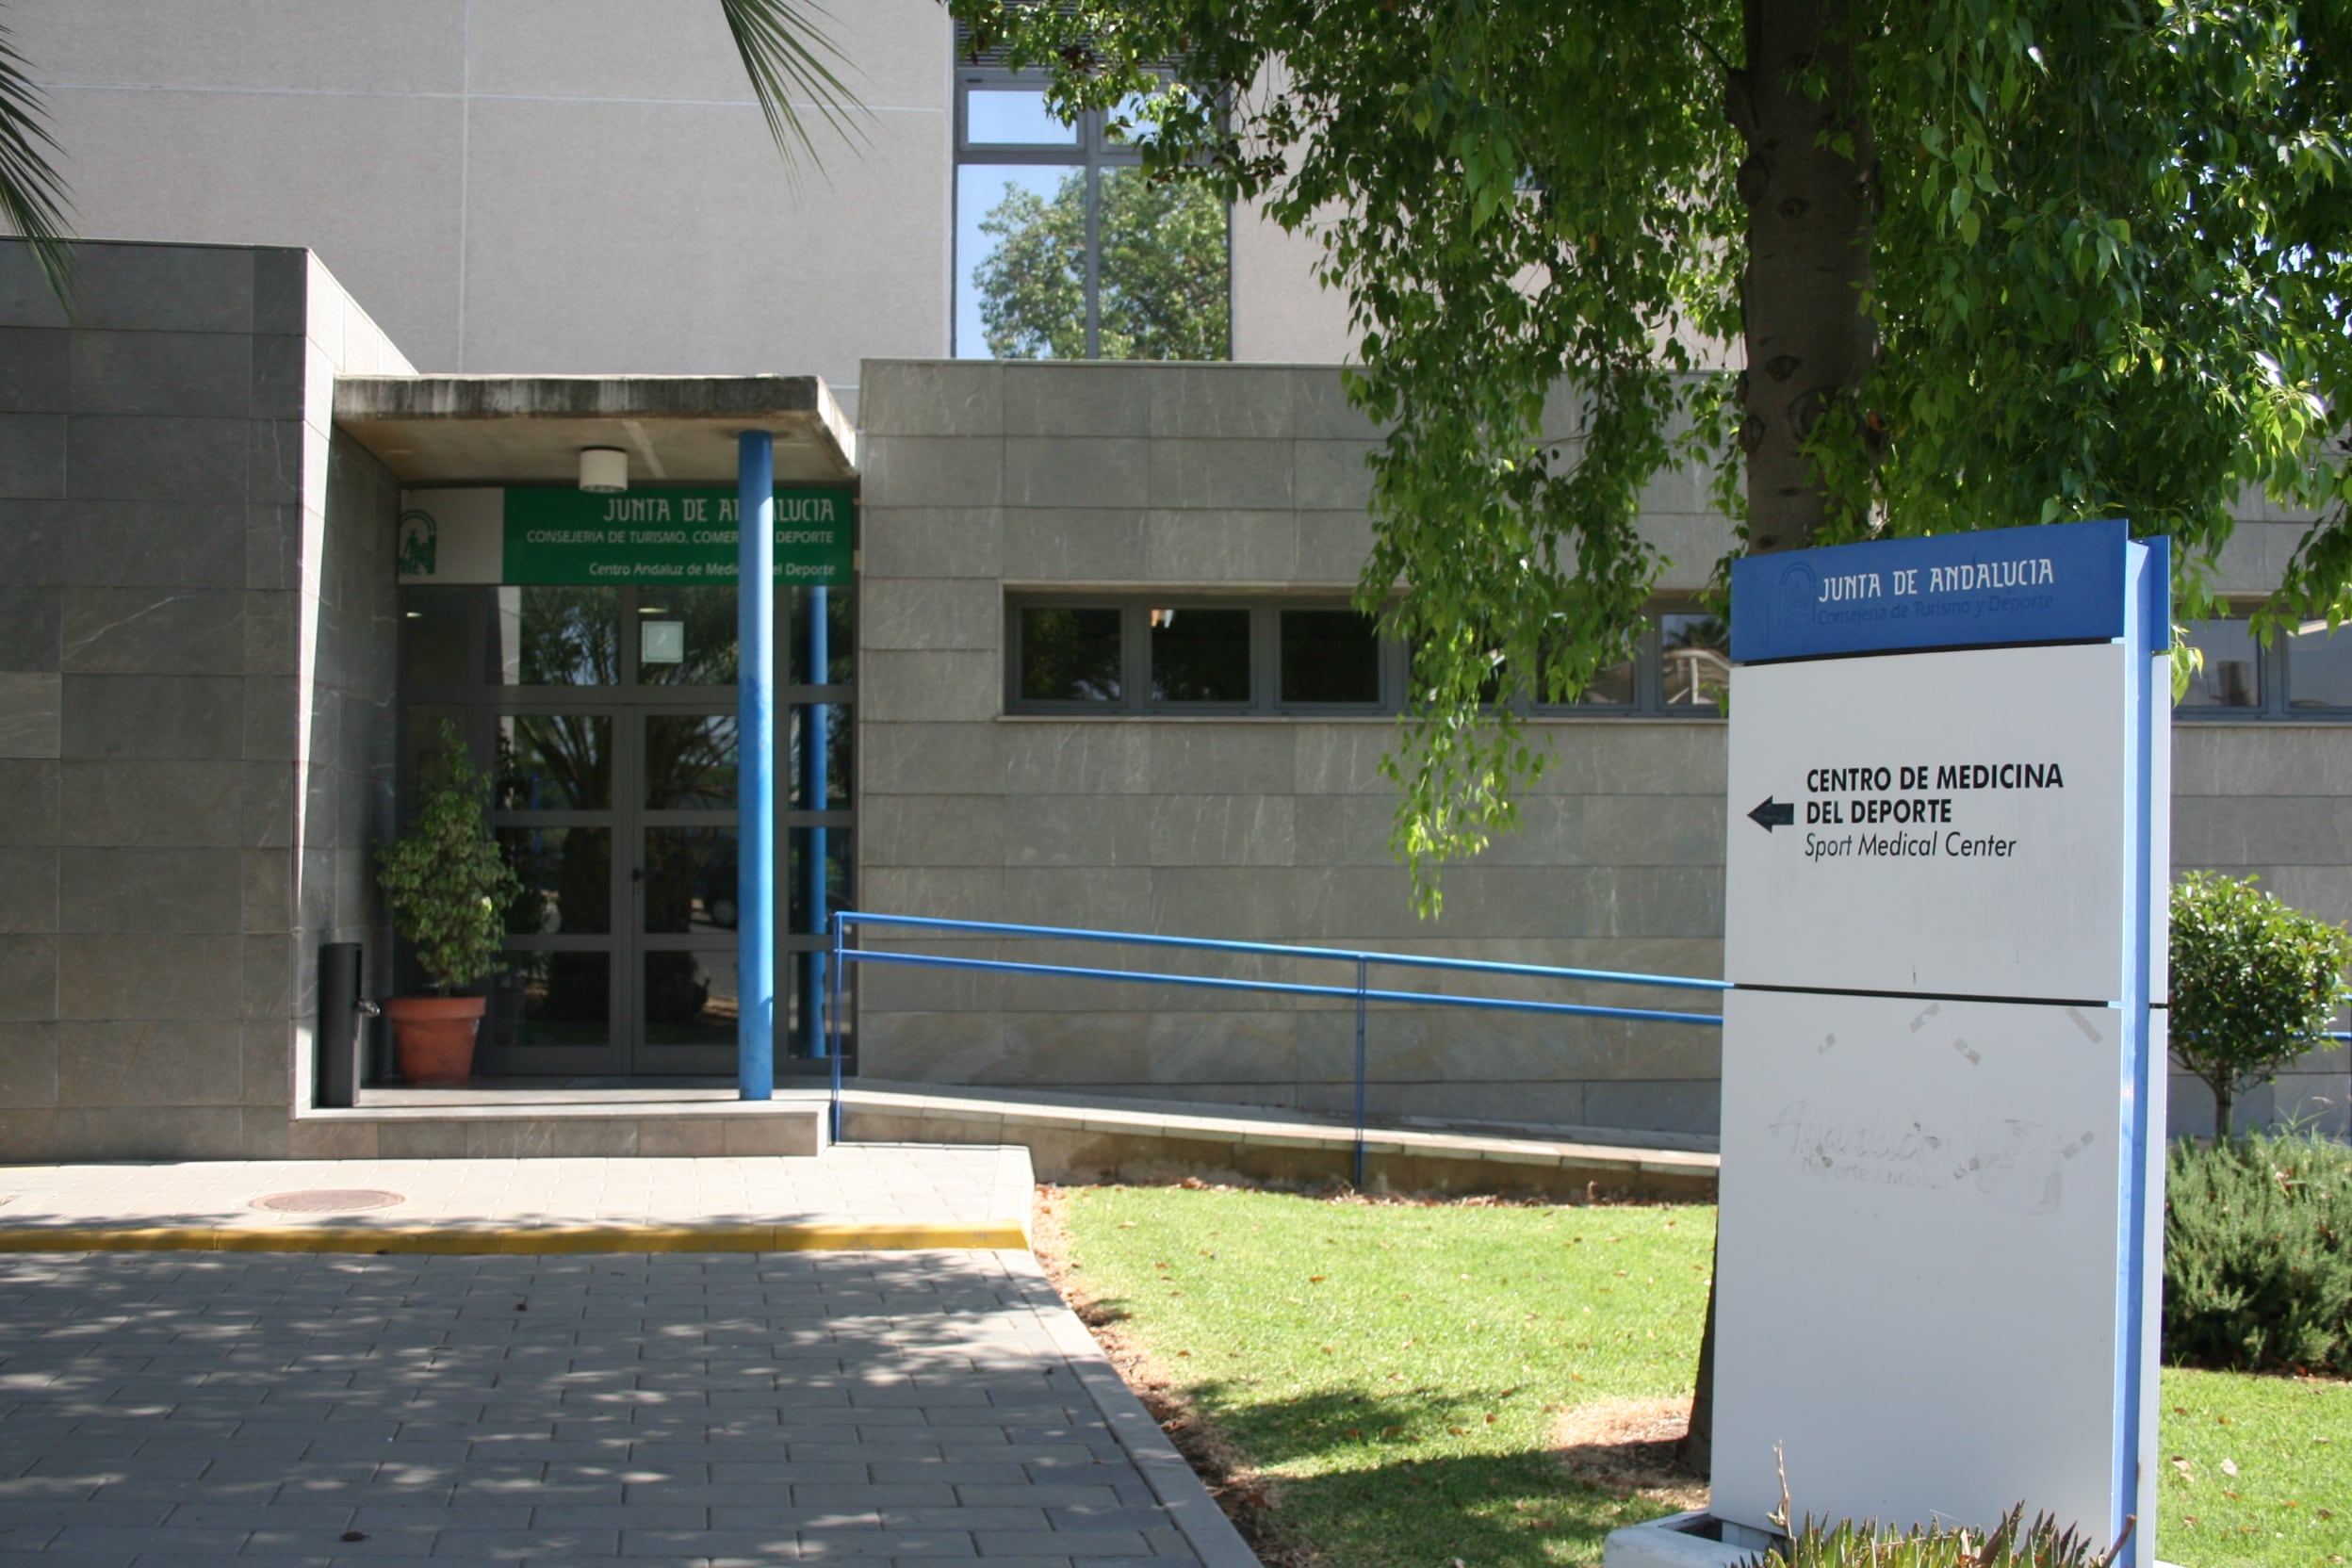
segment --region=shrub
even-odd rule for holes
[[[2174,1060],[2211,1087],[2216,1103],[2215,1136],[2230,1136],[2234,1098],[2249,1083],[2271,1078],[2279,1068],[2319,1043],[2342,998],[2344,971],[2352,962],[2352,933],[2302,913],[2253,887],[2255,879],[2199,873],[2183,876],[2171,894],[2169,1042]]]
[[[2230,1370],[2326,1370],[2352,1376],[2352,1149],[2306,1134],[2202,1144],[2181,1141],[2171,1149],[2167,1171],[2163,1348],[2167,1361]]]
[[[1874,1524],[1858,1525],[1848,1519],[1833,1526],[1808,1518],[1798,1534],[1756,1560],[1763,1568],[2103,1568],[2117,1556],[2071,1528],[2062,1530],[2047,1514],[2026,1526],[2021,1504],[1987,1532],[1951,1527],[1917,1528],[1901,1535],[1880,1531]]]
[[[444,721],[438,777],[423,787],[413,830],[378,850],[378,874],[398,933],[415,946],[418,966],[438,992],[468,984],[497,971],[506,927],[505,911],[521,886],[504,860],[484,817],[488,780],[471,762],[454,725]]]

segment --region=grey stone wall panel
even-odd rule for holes
[[[58,1101],[58,1025],[51,1021],[0,1023],[0,1111],[16,1111],[55,1106]],[[27,1157],[14,1145],[0,1143],[12,1161]],[[0,1122],[0,1135],[5,1135],[6,1122]]]
[[[2352,795],[2327,794],[2307,796],[2271,795],[2251,806],[2244,801],[2211,796],[2176,799],[2173,816],[2172,853],[2175,866],[2213,869],[2254,868],[2293,864],[2340,866],[2352,864]]]
[[[1001,866],[1007,863],[1004,838],[1005,803],[998,794],[870,795],[858,816],[862,866]]]
[[[895,505],[933,508],[995,507],[1005,501],[1005,444],[1000,437],[878,435],[860,443],[860,464],[866,494],[872,495],[878,484],[884,487]]]
[[[1020,797],[1001,819],[998,863],[1008,868],[1148,865],[1147,836],[1152,808],[1150,797],[1137,794],[1104,795],[1075,793]]]
[[[63,1106],[164,1107],[238,1104],[242,1096],[242,1052],[237,1022],[134,1021],[60,1024],[59,1104]]]
[[[153,1020],[199,1021],[235,1019],[239,1003],[239,938],[232,934],[125,934],[64,935],[57,939],[57,1017],[68,1021]]]
[[[1088,583],[1134,584],[1146,579],[1149,545],[1145,514],[1138,510],[1055,509],[1006,512],[1003,531],[1003,572],[1009,584],[1050,584],[1064,592],[1080,591]]]
[[[1373,536],[1369,519],[1361,510],[1312,510],[1302,507],[1298,514],[1297,569],[1300,585],[1353,591],[1361,577],[1372,547]]]
[[[1004,767],[1002,745],[1009,727],[992,724],[882,722],[867,707],[859,727],[858,787],[867,802],[887,794],[932,794],[953,790],[999,792]]]
[[[78,248],[75,303],[77,324],[82,331],[248,334],[253,330],[254,251],[245,247],[90,244]]]
[[[1008,435],[1004,442],[1004,503],[1009,508],[1141,509],[1151,503],[1155,444],[1137,438],[1054,439]]]
[[[57,673],[62,665],[61,611],[55,591],[47,587],[0,586],[0,671],[19,673]]]
[[[1003,645],[1004,602],[1001,588],[991,580],[910,577],[874,580],[861,596],[859,636],[861,651],[946,649],[996,651]]]
[[[61,413],[68,409],[72,333],[48,329],[0,326],[0,414]]]
[[[68,674],[234,676],[247,673],[246,596],[240,590],[151,588],[67,588],[63,594],[62,655]]]
[[[1129,723],[1039,721],[1005,725],[1004,743],[1004,786],[1008,796],[1017,799],[1044,794],[1141,793],[1155,786],[1150,768],[1151,727]]]
[[[61,581],[72,510],[69,502],[0,498],[0,581],[20,584],[52,584]]]
[[[889,433],[894,437],[935,435],[997,436],[1004,433],[1004,362],[984,361],[946,364],[934,361],[867,360],[861,369],[860,422],[865,431]]]
[[[1136,373],[1136,367],[1112,364],[1069,364],[1029,361],[1005,363],[1002,370],[1003,431],[1009,437],[1042,437],[1055,441],[1098,437],[1141,437],[1152,434],[1155,375]]]
[[[185,931],[188,933],[235,933],[242,928],[242,852],[236,849],[67,849],[61,852],[61,898],[58,902],[58,931],[99,933],[139,931]]]
[[[203,502],[74,500],[63,506],[64,536],[60,575],[52,580],[69,587],[107,588],[233,589],[247,585],[245,509],[240,498]]]
[[[1301,724],[1228,721],[1164,721],[1145,727],[1146,762],[1158,788],[1171,793],[1288,795],[1296,771]]]
[[[77,1160],[186,1159],[229,1159],[242,1157],[245,1148],[243,1114],[236,1107],[132,1106],[62,1107],[54,1113],[57,1147]]]
[[[1295,498],[1298,507],[1305,510],[1347,512],[1362,517],[1371,499],[1372,475],[1365,462],[1380,444],[1373,441],[1301,441],[1294,448]],[[1364,561],[1359,557],[1355,566],[1360,572]],[[1364,530],[1368,546],[1369,523]]]
[[[1298,525],[1293,512],[1220,509],[1212,511],[1158,509],[1147,514],[1144,520],[1145,577],[1151,581],[1198,584],[1208,590],[1224,584],[1287,585],[1298,580]]]
[[[988,580],[992,589],[1004,576],[1004,517],[1000,508],[907,508],[892,512],[889,529],[868,531],[860,542],[865,580],[873,583],[908,578],[974,578]]]
[[[2352,767],[2345,766],[2347,732],[2339,725],[2280,723],[2250,724],[2185,722],[2174,725],[2174,792],[2177,802],[2197,797],[2218,797],[2241,802],[2247,796],[2352,795]]]
[[[1152,368],[1137,378],[1145,383],[1149,403],[1148,434],[1162,441],[1213,438],[1287,439],[1297,432],[1296,372],[1287,368],[1188,365]]]
[[[1001,705],[1004,686],[1004,662],[993,650],[874,650],[861,654],[859,673],[861,694],[877,686],[891,696],[880,705],[881,714],[898,721],[951,721]]]
[[[255,368],[254,339],[240,332],[88,331],[74,335],[71,372],[72,406],[76,413],[244,418],[252,413]]]
[[[1148,504],[1158,509],[1228,509],[1289,510],[1298,504],[1294,466],[1294,444],[1286,440],[1220,439],[1150,442]]]
[[[59,1016],[59,962],[57,938],[47,935],[0,936],[0,1022],[31,1022],[55,1021]]]
[[[59,761],[44,760],[0,760],[0,845],[51,845],[60,842]]]
[[[0,672],[0,759],[20,760],[57,759],[61,756],[64,709],[62,678],[56,674],[34,672]]]
[[[0,934],[47,934],[57,930],[59,897],[58,851],[53,847],[36,845],[0,846]]]
[[[77,759],[236,760],[241,755],[241,729],[245,702],[244,682],[228,677],[72,675],[64,678],[62,727],[66,754]]]
[[[69,421],[64,415],[0,413],[0,499],[59,499],[67,495],[67,447],[65,437]]]
[[[1378,440],[1383,432],[1348,399],[1341,377],[1327,366],[1299,366],[1288,368],[1291,380],[1291,433],[1299,438],[1348,441]]]
[[[66,481],[74,498],[162,501],[237,497],[245,491],[249,422],[238,418],[77,414],[69,418]]]
[[[1154,867],[1289,867],[1296,859],[1292,799],[1260,794],[1209,794],[1166,793],[1150,797],[1149,825],[1142,851]]]

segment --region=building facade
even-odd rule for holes
[[[24,0],[9,14],[71,163],[84,253],[84,296],[70,327],[15,242],[0,244],[0,1158],[455,1152],[447,1131],[312,1117],[318,945],[367,941],[371,994],[400,982],[368,865],[444,716],[494,769],[548,777],[558,727],[604,761],[609,795],[502,794],[499,830],[552,894],[512,926],[514,969],[489,1066],[539,1085],[723,1069],[731,822],[712,814],[731,657],[714,600],[416,571],[404,517],[455,518],[477,494],[561,491],[580,446],[625,449],[639,491],[731,483],[729,432],[755,423],[798,441],[800,482],[857,497],[856,580],[824,603],[786,596],[788,734],[832,740],[821,780],[781,765],[792,841],[831,870],[824,897],[888,912],[1703,975],[1719,972],[1724,796],[1719,657],[1696,596],[1728,538],[1694,474],[1660,478],[1643,523],[1670,562],[1642,653],[1578,707],[1527,716],[1555,759],[1514,835],[1446,874],[1444,916],[1419,922],[1388,846],[1392,789],[1377,771],[1402,705],[1403,654],[1359,623],[1348,603],[1369,539],[1364,459],[1380,435],[1344,400],[1345,311],[1314,283],[1311,247],[1241,213],[1224,237],[1225,365],[991,360],[980,272],[1021,202],[1084,201],[1090,223],[1119,221],[1116,127],[1042,128],[1024,84],[964,60],[931,0],[874,0],[837,23],[868,113],[858,147],[820,133],[824,172],[785,172],[710,6],[690,0],[431,0],[400,8],[262,3],[230,24],[156,0]],[[1352,1013],[1309,1001],[879,968],[859,973],[848,1043],[874,1080],[1339,1110],[1351,1093]],[[2315,631],[2260,650],[2224,622],[2197,629],[2210,660],[2175,728],[2174,864],[2252,873],[2301,908],[2352,918],[2352,637]],[[1715,1127],[1717,1044],[1701,1029],[1383,1009],[1370,1029],[1375,1115],[1705,1136]],[[2246,1112],[2344,1126],[2352,1056],[2311,1056]],[[2240,603],[2274,582],[2303,525],[2250,503],[2220,583]],[[606,662],[557,669],[531,651],[547,620],[611,629]],[[778,971],[797,999],[821,936],[802,907]],[[1081,292],[1088,345],[1122,343],[1107,293]],[[979,945],[1002,956],[1079,962],[1076,949]],[[2175,1095],[2175,1127],[2199,1130],[2203,1090]],[[1291,962],[1229,972],[1320,979]]]

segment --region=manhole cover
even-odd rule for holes
[[[379,1189],[310,1189],[271,1194],[253,1200],[252,1206],[258,1209],[297,1213],[343,1213],[387,1208],[405,1202],[404,1195]]]

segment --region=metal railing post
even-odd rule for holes
[[[1366,1114],[1368,959],[1360,954],[1356,961],[1354,1064],[1354,1121],[1353,1184],[1360,1193],[1364,1189],[1365,1178],[1365,1138]]]
[[[844,1022],[842,1007],[843,954],[848,922],[845,911],[834,911],[831,916],[833,960],[825,980],[829,992],[826,1024],[829,1040],[830,1095],[830,1142],[839,1144],[842,1136],[842,1049],[844,1042]]]

